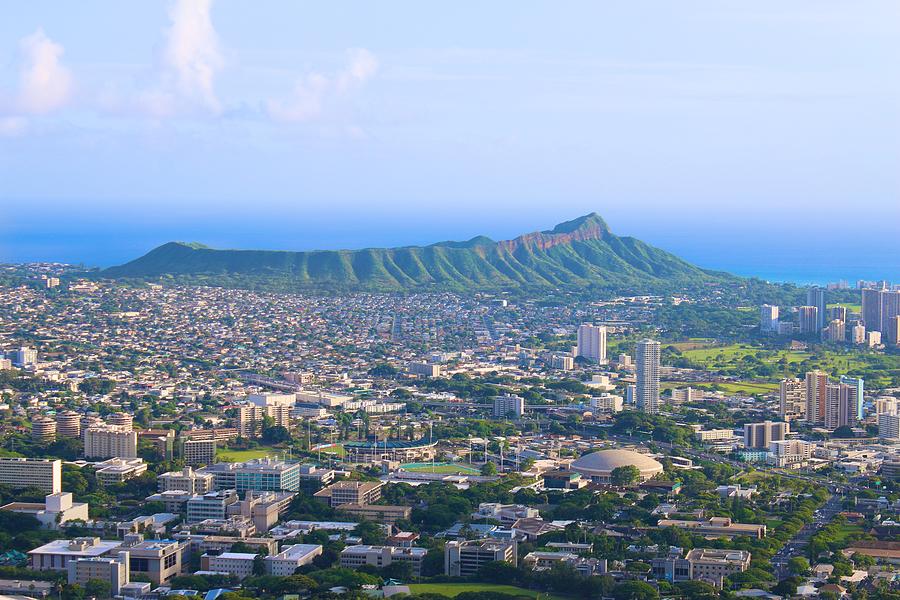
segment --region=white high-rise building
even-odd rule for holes
[[[12,353],[12,364],[18,367],[26,367],[34,365],[37,363],[37,351],[32,348],[23,346]]]
[[[524,400],[522,397],[513,395],[502,395],[494,398],[493,407],[493,416],[496,418],[505,418],[510,415],[516,418],[521,418],[524,413]]]
[[[883,439],[894,440],[900,439],[900,416],[893,414],[880,414],[878,417],[878,425],[879,437]]]
[[[639,410],[651,414],[655,414],[659,412],[660,357],[661,353],[661,347],[658,341],[646,339],[636,343],[636,399],[636,403]]]
[[[760,330],[764,332],[777,332],[779,327],[779,307],[771,305],[765,304],[760,307]]]
[[[577,342],[576,355],[602,363],[607,362],[607,328],[603,326],[596,326],[588,324],[583,324],[578,328],[577,335]]]
[[[37,487],[50,494],[60,493],[62,484],[61,461],[57,459],[43,459],[3,457],[0,461],[0,484],[15,489],[30,487]]]

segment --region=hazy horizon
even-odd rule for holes
[[[541,223],[536,218],[511,218],[502,224],[473,219],[476,223],[444,222],[437,224],[413,220],[405,222],[342,221],[320,218],[302,223],[298,230],[291,224],[269,222],[264,226],[246,229],[246,221],[223,222],[214,220],[198,228],[194,220],[189,224],[172,223],[146,230],[141,221],[109,231],[88,222],[67,232],[16,234],[16,246],[0,243],[0,262],[64,262],[95,267],[106,267],[129,262],[167,241],[198,242],[217,249],[308,250],[328,250],[425,245],[445,241],[461,241],[484,234],[495,240],[510,239],[525,233],[549,229],[559,223],[583,215],[571,214]],[[791,238],[788,231],[777,239],[782,243],[761,245],[751,238],[736,238],[727,224],[693,229],[643,227],[641,222],[612,220],[603,214],[614,234],[636,237],[702,267],[770,280],[820,284],[845,279],[852,284],[857,279],[900,279],[894,244],[890,239],[845,240],[820,239],[818,245]]]
[[[634,236],[702,266],[777,280],[900,279],[900,82],[894,57],[900,54],[900,3],[883,0],[855,4],[764,0],[751,6],[696,0],[674,4],[648,1],[621,5],[500,2],[458,5],[444,12],[418,3],[304,5],[278,0],[247,10],[239,3],[187,0],[140,4],[92,0],[74,5],[38,1],[9,8],[0,22],[0,261],[54,260],[104,266],[126,262],[169,240],[197,241],[216,247],[306,250],[423,244],[482,235],[505,239],[595,211],[619,234]]]

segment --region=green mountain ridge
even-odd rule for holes
[[[134,261],[98,272],[100,277],[118,279],[172,279],[207,282],[212,285],[294,288],[335,288],[378,291],[400,291],[424,289],[469,290],[492,290],[510,288],[549,288],[594,285],[610,288],[649,289],[664,284],[702,283],[737,279],[727,274],[701,269],[671,254],[634,238],[615,236],[601,217],[593,213],[558,225],[550,230],[526,234],[511,240],[495,241],[481,235],[464,242],[441,242],[427,246],[310,251],[222,250],[180,242],[166,243]]]

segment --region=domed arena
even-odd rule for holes
[[[662,473],[664,469],[662,464],[650,457],[631,450],[617,449],[609,449],[587,454],[574,461],[571,465],[571,470],[579,473],[585,478],[597,483],[608,483],[612,472],[615,468],[632,465],[636,467],[640,473],[639,479],[643,481]]]

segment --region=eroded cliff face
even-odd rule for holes
[[[610,233],[609,229],[599,217],[595,218],[585,217],[583,222],[570,231],[560,230],[561,226],[551,231],[537,232],[522,235],[512,240],[498,241],[499,248],[512,252],[522,246],[532,247],[544,250],[563,244],[569,244],[576,241],[600,240]]]

